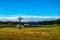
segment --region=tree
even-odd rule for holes
[[[57,24],[60,24],[60,18],[56,20]]]

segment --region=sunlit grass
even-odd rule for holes
[[[60,28],[59,30],[60,27],[53,27],[47,28],[35,27],[24,27],[26,28],[22,28],[20,31],[18,28],[0,28],[0,40],[60,40]]]

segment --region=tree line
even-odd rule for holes
[[[40,21],[36,24],[39,25],[51,25],[56,24],[60,25],[60,17],[59,19],[48,21]]]

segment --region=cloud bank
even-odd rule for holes
[[[38,21],[47,20],[51,20],[60,18],[60,16],[10,16],[8,17],[0,17],[0,21],[18,21],[18,17],[22,17],[23,19],[22,20],[23,22],[28,21]]]

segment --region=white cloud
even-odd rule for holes
[[[53,18],[57,19],[60,18],[60,16],[21,16],[20,17],[24,18],[23,19],[22,21],[32,21],[32,20],[34,21],[38,20],[45,19],[45,20],[49,18]],[[9,21],[18,21],[18,18],[20,16],[8,16],[10,17],[0,17],[0,20],[4,20],[4,21],[8,20]],[[34,19],[36,20],[33,20]]]
[[[27,18],[60,18],[60,16],[22,16],[20,17]]]
[[[11,18],[15,19],[19,17],[26,18],[33,18],[31,17],[36,18],[60,18],[60,16],[9,16],[7,17],[0,17],[1,20],[1,18],[5,18],[8,19],[6,18],[11,19]]]

